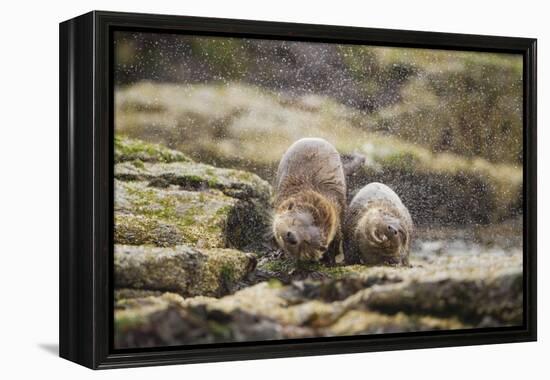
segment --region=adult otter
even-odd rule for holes
[[[354,197],[347,210],[344,225],[345,249],[344,248],[346,262],[352,264],[358,263],[365,264],[398,264],[409,265],[408,259],[413,227],[412,218],[397,194],[390,188],[383,184],[374,182],[363,187]]]
[[[322,259],[328,263],[333,263],[342,250],[341,243],[342,232],[340,224],[342,220],[346,202],[346,187],[343,167],[339,154],[331,144],[320,138],[303,138],[294,143],[284,154],[280,162],[275,183],[275,189],[274,214],[272,230],[275,239],[280,248],[289,256],[298,260],[312,260],[317,261]]]

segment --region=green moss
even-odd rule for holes
[[[220,216],[227,216],[231,211],[233,207],[234,206],[228,205],[220,207],[216,212],[215,215]]]
[[[267,281],[268,285],[269,288],[274,289],[279,289],[283,288],[284,284],[283,286],[282,282],[276,279],[272,278]]]
[[[220,276],[223,282],[227,284],[230,284],[234,282],[235,278],[234,268],[230,266],[226,265],[222,265],[221,269],[220,270]]]
[[[240,179],[241,180],[250,182],[255,180],[255,178],[254,174],[249,172],[243,171],[236,171],[235,174],[236,178]]]
[[[134,207],[134,211],[139,214],[155,218],[164,219],[174,219],[177,215],[175,211],[177,200],[169,196],[159,197],[157,191],[151,188],[143,188],[131,185],[127,183],[123,183],[123,185],[128,193],[128,194],[132,196],[132,203]]]
[[[189,241],[181,232],[177,225],[157,218],[145,217],[141,215],[115,214],[115,218],[114,239],[117,244],[141,244],[145,245],[149,244],[162,247],[173,246]]]
[[[353,271],[346,267],[340,266],[337,266],[333,267],[325,267],[321,269],[321,271],[329,275],[330,277],[335,278],[342,278],[354,273]]]
[[[180,224],[185,227],[195,224],[195,220],[194,215],[188,214],[189,215],[185,215],[179,219]]]
[[[200,192],[199,195],[199,200],[202,204],[205,201],[206,197],[205,198],[204,193]]]
[[[206,231],[210,233],[219,233],[221,230],[220,226],[213,224],[212,225],[208,225],[206,228]]]
[[[405,152],[398,152],[390,155],[381,160],[381,165],[395,169],[400,169],[406,171],[414,171],[419,165],[420,161],[418,157],[412,152],[403,151]]]
[[[159,243],[154,234],[169,233],[170,238],[161,246],[166,246],[168,241],[193,244],[200,242],[205,247],[222,247],[226,246],[225,228],[228,217],[235,203],[233,199],[218,192],[213,193],[181,191],[148,187],[145,182],[130,182],[116,181],[117,188],[115,192],[119,200],[115,202],[116,210],[116,228],[118,241],[125,244],[138,244]],[[178,239],[173,237],[175,229]]]
[[[169,149],[161,145],[148,143],[137,139],[131,139],[123,136],[117,135],[114,140],[114,149],[115,161],[116,163],[127,161],[163,162],[167,163],[172,162],[191,162],[191,159],[182,153],[181,152]]]
[[[212,335],[218,339],[227,340],[231,339],[232,337],[232,330],[230,326],[226,324],[219,323],[215,321],[210,320],[208,323],[208,330]]]
[[[187,181],[195,183],[202,183],[204,178],[198,175],[188,174],[190,175],[186,175],[185,177]]]
[[[323,264],[316,262],[301,262],[300,265],[301,268],[312,272],[319,272],[327,275],[332,278],[340,278],[352,274],[356,273],[348,267],[344,266],[327,266]]]
[[[143,169],[144,168],[144,164],[142,160],[138,159],[137,159],[133,161],[132,160],[132,164],[137,168]]]
[[[282,259],[281,260],[277,260],[269,261],[266,263],[262,265],[262,269],[266,270],[266,271],[278,273],[285,272],[291,270],[294,266],[294,262],[290,260]]]
[[[144,323],[144,318],[137,314],[123,313],[125,314],[116,314],[115,320],[115,324],[114,328],[115,332],[119,334],[123,334],[130,330],[137,328]]]
[[[277,274],[288,274],[296,270],[303,272],[315,272],[323,274],[330,278],[336,279],[359,275],[369,270],[367,266],[363,265],[332,266],[328,266],[318,262],[308,261],[297,261],[289,259],[277,259],[266,262],[261,265],[261,269],[270,272]]]

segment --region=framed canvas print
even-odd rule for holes
[[[536,39],[450,34],[95,11],[60,24],[60,356],[92,368],[106,368],[528,341],[536,340]]]

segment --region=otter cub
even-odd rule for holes
[[[339,154],[331,144],[320,138],[303,138],[294,143],[284,154],[279,165],[275,185],[274,215],[272,229],[274,237],[278,245],[287,255],[298,260],[312,260],[317,261],[322,259],[328,263],[333,263],[342,250],[341,243],[341,224],[346,201],[346,187],[343,167]]]
[[[408,261],[413,224],[410,214],[396,193],[386,185],[379,183],[370,183],[362,188],[354,197],[347,210],[344,225],[345,247],[345,258],[347,263],[378,264],[398,264],[409,265]]]

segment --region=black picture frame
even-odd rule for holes
[[[537,336],[536,267],[536,222],[537,218],[536,143],[537,98],[536,81],[536,39],[376,29],[348,27],[190,17],[94,11],[60,23],[60,295],[60,356],[93,369],[316,355],[468,345],[535,341]],[[113,82],[111,66],[113,56],[112,35],[115,30],[156,31],[209,35],[295,40],[408,47],[516,53],[523,55],[524,69],[523,113],[524,119],[523,139],[524,283],[524,324],[519,327],[323,338],[200,346],[113,351],[111,336],[112,327],[113,187]]]

